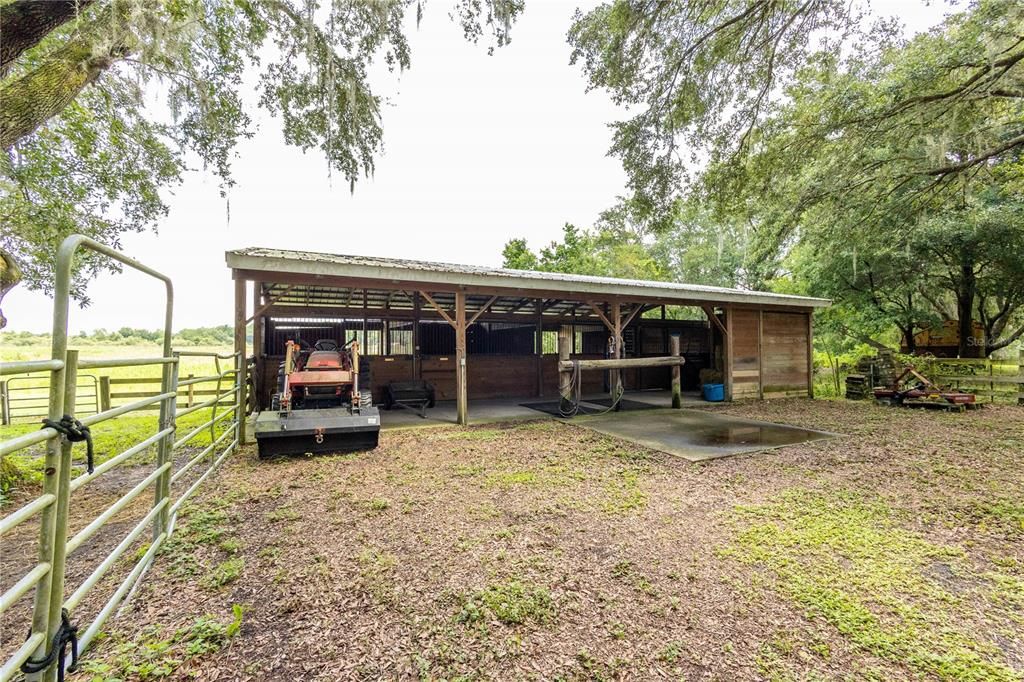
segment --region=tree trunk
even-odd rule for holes
[[[22,272],[17,262],[12,255],[2,248],[0,248],[0,303],[7,293],[21,282],[22,278]],[[0,329],[2,329],[7,325],[7,320],[0,309]]]
[[[901,332],[903,335],[907,349],[908,354],[912,355],[916,354],[916,340],[914,332],[914,325],[911,324],[905,327],[900,327]]]
[[[977,356],[976,346],[971,343],[973,332],[973,315],[977,284],[973,262],[965,256],[962,260],[959,287],[956,293],[958,313],[958,356],[962,358]]]
[[[2,35],[0,42],[0,76],[5,75],[19,56],[39,43],[52,31],[76,16],[95,0],[16,0],[0,7],[0,31]]]
[[[118,59],[127,55],[128,49],[119,39],[108,42],[103,51],[97,54],[92,43],[82,36],[74,39],[56,51],[34,70],[0,87],[0,148],[7,151],[19,140],[29,135],[69,105],[85,87],[94,81],[106,69]]]

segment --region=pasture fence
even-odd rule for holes
[[[57,255],[51,356],[49,360],[22,361],[0,364],[0,375],[45,377],[48,390],[46,426],[0,442],[0,457],[45,445],[42,493],[0,518],[0,538],[37,516],[39,525],[35,564],[0,595],[0,615],[22,605],[32,613],[28,637],[0,665],[0,682],[24,673],[27,682],[52,682],[75,662],[66,658],[66,645],[77,639],[77,648],[83,652],[94,641],[106,621],[134,587],[172,533],[181,507],[240,444],[243,425],[239,400],[246,362],[240,353],[220,354],[171,350],[173,287],[169,278],[111,248],[78,234],[63,241]],[[72,262],[80,247],[91,250],[164,282],[166,294],[162,354],[147,358],[82,359],[68,344],[67,331]],[[72,445],[82,436],[81,429],[145,409],[159,409],[156,431],[95,466],[90,459],[86,472],[73,476]],[[155,460],[142,480],[72,535],[68,532],[74,492],[155,447]],[[80,371],[140,366],[161,367],[159,388],[144,395],[120,395],[130,401],[113,405],[114,394],[109,392],[106,400],[93,394],[93,410],[79,409]],[[134,526],[70,593],[66,584],[68,556],[91,539],[149,489],[153,489],[153,502]],[[104,578],[114,576],[112,592],[87,625],[71,625],[77,611]],[[208,355],[215,363],[215,374],[178,380],[182,356]],[[177,418],[208,409],[211,417],[181,436],[177,431]],[[216,388],[208,399],[193,387],[212,382]],[[197,439],[208,434],[210,443],[200,448]],[[192,393],[185,406],[179,406],[179,397]],[[142,536],[150,528],[148,545]]]

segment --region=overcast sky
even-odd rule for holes
[[[232,289],[223,251],[250,245],[500,266],[502,245],[511,237],[526,237],[534,248],[558,238],[566,221],[586,228],[623,192],[625,177],[617,160],[605,156],[611,140],[607,124],[622,115],[602,92],[587,93],[579,68],[570,66],[566,34],[574,9],[599,3],[528,0],[524,14],[514,26],[512,44],[487,56],[486,45],[468,45],[440,2],[429,4],[420,28],[411,27],[412,69],[403,74],[379,73],[374,86],[391,101],[383,112],[385,153],[377,159],[376,176],[358,183],[354,195],[341,175],[329,180],[324,159],[314,151],[306,154],[284,144],[279,123],[262,112],[253,115],[259,126],[256,136],[240,146],[233,170],[237,184],[230,192],[230,218],[214,177],[195,171],[166,198],[171,210],[157,232],[124,237],[123,251],[172,277],[175,285],[175,328],[224,324],[232,319]],[[104,276],[90,285],[91,307],[71,311],[71,331],[126,327],[159,328],[162,323],[162,287],[133,273]],[[52,300],[18,286],[2,303],[9,330],[49,331]],[[910,30],[920,30],[940,21],[945,3],[922,4],[921,0],[874,1],[878,14],[900,14]]]

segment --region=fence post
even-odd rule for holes
[[[676,409],[681,409],[681,367],[676,363],[671,369],[672,407]],[[677,332],[670,335],[671,351],[672,357],[680,357],[680,336]]]
[[[110,397],[110,375],[102,375],[100,378],[100,403],[101,411],[105,411],[109,410],[111,406]]]
[[[0,425],[10,425],[10,419],[9,396],[6,381],[0,381]]]
[[[158,468],[173,460],[173,444],[175,439],[179,354],[175,351],[172,355],[174,362],[163,364],[161,393],[173,392],[176,394],[161,400],[160,409],[159,430],[171,429],[170,431],[158,441],[157,464]],[[153,538],[154,543],[163,534],[167,532],[169,522],[171,466],[157,478],[154,495],[154,507],[163,503],[163,507],[154,520]]]
[[[60,458],[56,473],[57,481],[54,528],[50,574],[49,601],[48,609],[49,629],[47,642],[49,646],[62,621],[61,614],[64,599],[66,550],[70,496],[70,487],[73,443],[65,437],[59,438]],[[75,350],[67,350],[65,354],[65,362],[63,408],[65,414],[74,416],[76,404],[78,357],[79,352]],[[58,667],[63,666],[64,660],[59,659],[43,673],[43,680],[49,682],[56,679]]]
[[[187,403],[187,407],[192,407],[194,403],[194,384],[189,383],[188,388]],[[187,377],[188,380],[192,380],[195,376],[193,374],[189,374]]]
[[[990,403],[995,403],[995,393],[994,384],[991,380],[994,374],[994,363],[991,357],[986,360],[988,361],[989,375],[990,376],[989,389]]]
[[[1024,378],[1024,350],[1021,349],[1018,362],[1018,377]],[[1018,386],[1018,405],[1024,405],[1024,383],[1020,383]]]

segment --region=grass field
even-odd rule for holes
[[[96,462],[101,463],[156,432],[158,419],[156,411],[150,410],[125,415],[93,426]],[[15,379],[8,386],[8,395],[20,399],[12,404],[12,424],[0,428],[4,439],[14,437],[40,428],[40,420],[46,412],[49,380],[46,373]],[[100,376],[127,381],[160,378],[161,365],[145,365],[87,370],[80,372],[77,417],[92,414],[99,410],[98,389]],[[17,489],[30,489],[37,484],[41,475],[43,447],[38,446],[28,450],[6,456],[0,470],[0,507]],[[161,348],[155,344],[115,346],[87,343],[71,338],[69,348],[79,348],[81,359],[138,358],[159,357]],[[0,349],[0,362],[49,358],[49,345],[38,344],[30,346],[13,346]],[[213,358],[183,356],[179,370],[181,377],[214,375],[218,366]],[[140,399],[136,397],[116,397],[118,392],[159,393],[159,383],[120,383],[112,386],[112,406]],[[179,435],[210,419],[211,410],[203,409],[183,417],[178,421]],[[212,398],[205,392],[216,391],[216,382],[194,386],[200,393],[194,396],[194,404]],[[186,351],[225,354],[231,350],[221,346],[182,348]],[[190,444],[194,446],[203,446],[210,443],[210,433],[202,432]],[[139,455],[140,462],[152,459],[152,449]],[[229,361],[220,361],[221,372],[229,367]],[[184,405],[187,398],[181,397],[178,404]]]
[[[1024,409],[1002,405],[962,414],[885,409],[861,402],[787,400],[726,406],[724,413],[844,433],[843,438],[695,464],[556,421],[384,432],[378,450],[355,455],[260,462],[250,446],[231,461],[184,516],[175,537],[102,643],[87,654],[76,680],[142,679],[331,680],[401,679],[506,680],[686,679],[691,680],[1021,680],[1024,663]]]

